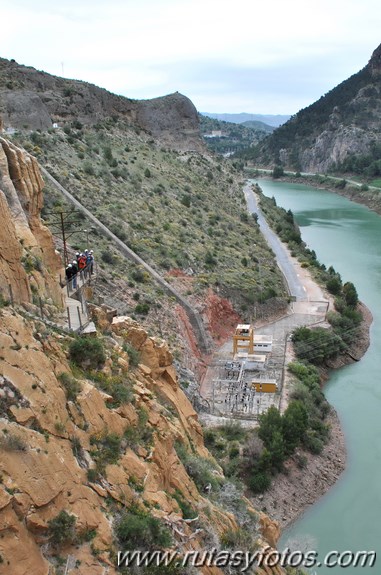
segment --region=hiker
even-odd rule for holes
[[[94,272],[94,259],[93,250],[90,250],[90,258],[91,256],[90,265],[90,274],[92,275]]]
[[[87,267],[88,265],[88,258],[89,252],[86,248],[83,254],[85,258],[86,262],[85,260],[84,277],[86,279],[88,274],[89,268]]]
[[[86,256],[82,253],[81,253],[78,260],[78,268],[80,275],[85,273],[86,263]]]
[[[90,274],[92,273],[91,271],[92,255],[91,250],[89,253],[89,250],[86,254],[86,274]]]
[[[72,265],[72,281],[73,289],[76,289],[77,287],[77,281],[78,265],[77,260],[73,260]]]
[[[73,278],[72,264],[68,264],[68,265],[66,268],[65,273],[68,285],[69,285],[69,288],[71,288],[72,276]]]

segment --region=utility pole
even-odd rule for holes
[[[70,217],[77,216],[77,214],[72,211],[68,211],[48,212],[48,215],[52,215],[57,216],[57,219],[46,223],[53,231],[59,232],[63,242],[64,262],[65,267],[69,264],[69,260],[67,248],[67,239],[75,233],[82,231],[80,230],[71,230],[72,225],[77,224],[82,222],[79,219],[75,220]]]

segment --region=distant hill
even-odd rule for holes
[[[85,126],[93,126],[109,118],[122,120],[148,133],[165,145],[180,151],[191,150],[201,152],[205,149],[200,135],[198,114],[191,100],[178,92],[161,97],[145,100],[136,100],[116,95],[90,83],[62,78],[45,73],[29,66],[20,65],[16,61],[0,58],[0,129],[25,129],[47,131],[55,124],[62,126],[71,122],[78,122]]]
[[[267,133],[271,133],[275,130],[274,126],[265,123],[260,121],[248,120],[250,121],[246,121],[239,125],[243,126],[257,130],[263,131]]]
[[[258,122],[266,124],[273,127],[277,127],[285,123],[290,117],[290,115],[268,115],[245,113],[234,114],[226,113],[217,113],[201,112],[202,115],[219,120],[233,123],[240,124],[247,122]]]
[[[264,141],[254,148],[248,150],[244,157],[253,160],[256,164],[268,167],[279,164],[286,168],[308,172],[329,172],[362,174],[370,177],[381,175],[381,44],[373,53],[371,59],[365,67],[330,91],[310,106],[300,111]]]
[[[206,144],[209,149],[215,153],[227,156],[245,150],[258,143],[275,129],[261,122],[249,122],[241,124],[223,121],[212,118],[199,114],[200,130]]]
[[[0,134],[28,152],[108,228],[160,274],[168,276],[172,285],[181,284],[180,291],[206,309],[207,294],[215,288],[220,297],[227,298],[240,316],[248,318],[254,313],[273,313],[285,305],[284,281],[255,220],[247,215],[242,194],[242,175],[237,166],[209,153],[200,132],[199,114],[191,101],[179,92],[150,100],[134,100],[119,96],[86,82],[61,78],[0,58]],[[89,244],[93,245],[104,273],[101,291],[107,305],[144,317],[156,334],[179,336],[176,307],[172,305],[165,315],[155,282],[150,281],[134,263],[125,261],[106,237],[94,233],[86,222],[70,241],[74,253],[84,245],[83,227],[89,232]],[[62,198],[47,180],[44,190],[46,217],[57,208],[62,210]],[[0,155],[0,184],[5,181],[4,158]],[[233,124],[228,125],[237,131],[255,132],[250,129]],[[258,261],[267,262],[259,270]]]

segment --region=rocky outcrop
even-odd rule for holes
[[[159,140],[171,148],[184,151],[205,151],[200,135],[199,120],[196,108],[190,100],[178,92],[166,96],[149,100],[143,100],[136,103],[136,117],[138,124],[150,132],[154,138]]]
[[[349,156],[359,156],[371,153],[373,144],[380,144],[381,82],[381,45],[373,53],[371,59],[364,68],[334,88],[309,107],[303,109],[278,129],[258,147],[255,154],[256,162],[269,166],[280,163],[288,169],[304,172],[324,173],[339,166]]]
[[[201,494],[179,456],[175,446],[178,442],[196,458],[213,460],[204,445],[202,431],[196,413],[179,386],[170,351],[163,341],[149,336],[136,322],[126,317],[114,318],[105,343],[107,357],[102,373],[95,374],[99,383],[115,378],[133,388],[133,400],[112,407],[113,398],[85,373],[74,376],[68,363],[65,337],[52,333],[47,337],[43,324],[28,322],[11,309],[3,308],[0,318],[0,344],[2,351],[0,386],[1,409],[0,414],[0,510],[0,553],[4,575],[55,575],[56,555],[72,556],[76,562],[78,575],[102,575],[106,566],[110,575],[117,573],[112,551],[115,547],[113,524],[122,508],[142,504],[165,523],[173,535],[174,547],[181,553],[187,550],[203,549],[207,539],[217,545],[224,533],[238,529],[237,519],[231,512]],[[63,510],[75,517],[75,542],[68,541],[58,549],[52,544],[49,522]],[[98,443],[107,435],[121,439],[117,458],[105,464],[100,475],[89,473],[96,468]],[[280,534],[277,525],[261,514],[262,546],[275,545]],[[133,346],[140,355],[140,365],[132,369],[125,345]],[[194,510],[197,518],[187,521],[178,503],[180,497]],[[68,396],[61,373],[76,381],[76,393]],[[199,571],[207,575],[223,574],[219,568],[206,566]],[[218,464],[213,462],[216,475],[222,477]],[[146,417],[142,428],[142,413]]]
[[[177,92],[169,95],[149,100],[134,100],[113,94],[89,83],[56,77],[30,67],[22,66],[13,61],[0,59],[0,115],[4,128],[47,130],[55,123],[62,125],[75,121],[89,126],[110,118],[119,119],[135,127],[145,131],[162,144],[179,151],[205,151],[204,145],[200,134],[198,114],[192,102],[185,96]]]
[[[40,214],[43,200],[42,196],[43,182],[36,159],[4,138],[0,138],[0,243],[1,247],[0,256],[0,289],[5,299],[9,299],[9,292],[11,291],[15,302],[26,302],[31,300],[31,290],[33,289],[41,295],[51,298],[56,303],[60,304],[60,294],[56,276],[61,264],[60,260],[55,251],[50,231],[41,223]]]

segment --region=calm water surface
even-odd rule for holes
[[[325,389],[326,397],[338,412],[345,434],[348,452],[347,469],[332,489],[314,505],[288,530],[284,533],[279,545],[279,551],[290,545],[298,549],[317,549],[321,558],[331,550],[346,551],[376,550],[378,556],[375,567],[347,567],[319,568],[314,572],[351,575],[381,574],[381,356],[381,217],[362,206],[329,192],[301,185],[257,180],[265,195],[275,197],[278,205],[292,210],[300,227],[303,239],[315,251],[320,262],[333,267],[341,274],[343,281],[351,281],[355,284],[360,298],[371,310],[374,320],[371,329],[371,346],[361,361],[333,373]]]

